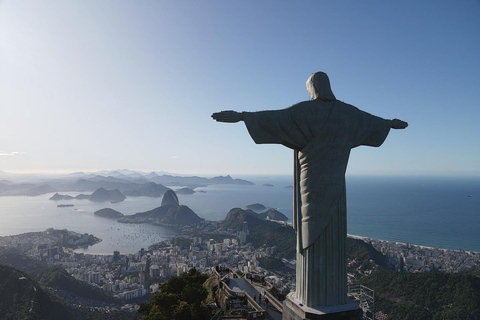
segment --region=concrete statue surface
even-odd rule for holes
[[[404,129],[409,125],[405,122],[397,119],[389,120],[374,116],[355,107],[337,100],[331,90],[328,76],[320,71],[310,76],[306,84],[312,100],[301,102],[282,110],[247,112],[224,111],[212,114],[212,118],[217,121],[231,123],[244,121],[250,135],[256,144],[281,144],[294,150],[294,226],[297,236],[297,260],[295,301],[307,307],[348,305],[347,295],[346,252],[345,246],[347,233],[346,227],[346,197],[345,174],[351,149],[360,146],[380,147],[391,129]]]

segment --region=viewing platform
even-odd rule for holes
[[[214,271],[219,279],[221,289],[218,295],[222,310],[224,310],[224,314],[213,320],[226,319],[257,319],[282,320],[282,303],[275,298],[268,290],[271,289],[253,280],[249,280],[244,277],[239,277],[235,274],[231,272]],[[265,297],[269,300],[267,304]]]

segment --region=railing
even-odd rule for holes
[[[348,295],[352,298],[359,302],[359,306],[363,312],[363,319],[368,320],[375,320],[375,310],[374,306],[375,302],[374,295],[374,290],[362,285],[357,285],[353,286],[348,286]]]
[[[233,291],[226,283],[222,282],[222,286],[224,290],[225,294],[228,298],[235,297],[246,297],[248,302],[250,305],[254,310],[255,311],[251,311],[247,312],[247,318],[250,319],[254,319],[253,314],[256,314],[256,319],[264,319],[265,310],[246,292]],[[224,315],[222,319],[227,319],[230,317]],[[238,318],[233,316],[229,318],[235,319],[239,319]]]
[[[224,315],[223,311],[219,312],[210,319],[211,320],[217,320],[221,319]]]
[[[269,291],[275,287],[270,283],[271,282],[265,281],[265,284],[266,290],[264,290],[264,296],[267,297],[267,298],[273,307],[283,314],[283,303],[281,302],[272,295]]]
[[[212,268],[213,270],[213,272],[216,278],[219,280],[222,278],[219,272],[214,268]]]
[[[252,307],[256,310],[263,312],[265,311],[249,294],[245,292],[245,296],[246,296],[248,301]]]
[[[265,290],[264,293],[264,297],[266,297],[269,301],[273,307],[279,311],[281,313],[283,313],[283,304],[274,297],[269,291]]]
[[[217,268],[211,268],[213,269],[213,273],[218,280],[222,280],[230,274],[231,273],[226,274],[223,276],[215,269]]]
[[[226,283],[222,282],[224,284],[222,285],[225,290],[225,291],[229,297],[235,296],[238,297],[244,297],[246,293],[244,292],[233,291]]]

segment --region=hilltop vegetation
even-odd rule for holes
[[[220,223],[222,228],[238,231],[242,230],[243,223],[247,221],[250,234],[247,238],[247,242],[253,243],[254,247],[258,247],[265,245],[268,247],[276,246],[279,252],[283,254],[285,258],[295,258],[295,233],[292,227],[283,225],[262,219],[261,215],[256,213],[251,210],[243,210],[239,208],[234,208],[228,213],[226,219]]]
[[[40,276],[38,282],[44,286],[62,290],[67,292],[71,295],[84,298],[85,299],[100,301],[110,303],[116,303],[119,301],[111,295],[107,295],[103,290],[94,287],[86,283],[76,279],[66,272],[66,270],[59,266],[51,266],[44,271]]]
[[[117,305],[119,300],[88,284],[78,280],[69,275],[64,269],[58,266],[50,266],[21,254],[15,249],[0,247],[0,319],[56,319],[67,320],[88,319],[92,320],[101,319],[113,319],[117,320],[128,319],[133,319],[138,315],[127,312],[113,310],[109,313],[92,310],[86,307],[75,307],[66,303],[65,296],[86,301],[98,302],[110,305]]]
[[[376,269],[377,265],[381,269],[389,269],[390,267],[387,262],[385,255],[375,249],[371,244],[359,239],[347,237],[346,246],[346,250],[347,256],[351,263],[351,265],[347,268],[351,272],[356,269],[365,270],[369,270]]]
[[[243,210],[239,208],[234,208],[228,213],[226,218],[220,224],[222,228],[237,231],[242,230],[243,223],[247,222],[250,234],[247,237],[247,242],[251,243],[257,248],[264,245],[268,247],[276,246],[279,253],[277,256],[281,258],[294,259],[296,254],[296,235],[294,230],[291,226],[265,220],[263,215],[250,210]],[[349,272],[353,272],[357,270],[388,269],[389,267],[383,254],[374,249],[372,245],[365,242],[359,239],[347,238],[346,246],[347,254],[347,258],[352,262],[349,268]]]
[[[69,293],[71,295],[104,302],[113,303],[119,302],[115,298],[110,295],[105,294],[102,290],[94,288],[94,287],[84,282],[78,280],[69,275],[61,266],[48,266],[46,263],[35,260],[21,254],[15,249],[0,247],[0,265],[6,265],[28,274],[33,280],[37,281],[44,286],[62,290]]]
[[[360,283],[375,290],[375,311],[381,311],[388,315],[390,319],[432,320],[437,319],[453,320],[480,319],[480,278],[467,274],[429,273],[402,273],[391,271],[379,271],[361,280]]]
[[[293,272],[290,270],[288,270],[284,263],[283,264],[282,260],[274,257],[268,256],[259,258],[258,259],[260,266],[270,271],[279,272],[289,272],[287,271]]]
[[[0,265],[0,318],[5,320],[10,319],[14,320],[21,319],[82,319],[80,314],[60,301],[53,295],[47,291],[38,283],[32,279],[25,273],[11,267]]]
[[[44,262],[32,259],[26,256],[21,254],[18,250],[12,248],[0,246],[0,265],[6,265],[27,273],[33,278],[36,279],[48,268],[48,265]]]
[[[146,315],[143,319],[148,320],[152,319],[159,320],[181,320],[185,319],[208,320],[213,316],[211,310],[206,304],[206,300],[209,296],[209,289],[207,285],[207,280],[210,276],[200,273],[195,269],[191,269],[190,271],[177,277],[173,277],[168,281],[160,285],[160,292],[155,293],[150,303],[141,305],[139,312]]]

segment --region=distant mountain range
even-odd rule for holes
[[[90,195],[81,194],[76,196],[64,195],[60,195],[59,193],[55,193],[49,200],[68,200],[75,199],[80,200],[87,199],[94,202],[110,202],[115,203],[123,201],[126,197],[117,189],[111,190],[107,190],[103,188],[99,188],[94,192]]]
[[[194,176],[175,176],[161,172],[161,174],[155,172],[145,173],[136,171],[124,170],[106,171],[101,171],[93,173],[87,173],[79,172],[68,174],[51,176],[43,175],[20,175],[0,173],[0,196],[9,196],[14,195],[33,196],[60,191],[64,192],[73,191],[77,192],[82,191],[92,191],[102,188],[109,190],[118,189],[124,196],[139,196],[160,197],[169,189],[164,186],[177,186],[188,187],[192,189],[201,186],[220,184],[254,185],[252,182],[240,179],[234,179],[228,175],[209,178]]]
[[[0,183],[0,196],[11,196],[15,195],[31,196],[35,196],[47,193],[54,192],[55,188],[51,187],[50,185],[44,184],[22,183],[14,183],[3,179]]]

